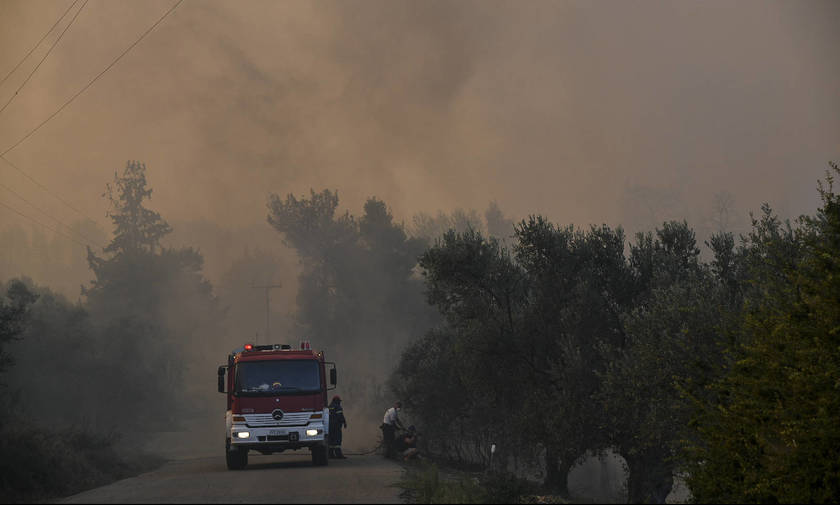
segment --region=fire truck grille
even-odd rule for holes
[[[309,423],[311,412],[297,412],[295,413],[285,413],[281,420],[275,420],[271,414],[246,414],[245,417],[247,426],[252,427],[264,427],[287,426],[303,426]]]

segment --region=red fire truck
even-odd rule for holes
[[[300,349],[293,350],[289,344],[259,345],[247,344],[229,354],[227,364],[218,368],[218,391],[227,395],[225,443],[227,469],[238,470],[247,467],[249,449],[265,454],[309,448],[314,466],[328,465],[327,444],[329,423],[327,401],[327,390],[336,387],[336,364],[324,360],[324,352],[312,350],[309,342],[301,342]]]

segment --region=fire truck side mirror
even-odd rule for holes
[[[337,383],[337,372],[335,368],[331,368],[330,371],[330,384],[334,387]]]
[[[221,393],[225,393],[225,377],[226,367],[220,366],[218,369],[218,391]]]

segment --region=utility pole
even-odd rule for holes
[[[263,289],[265,290],[266,314],[266,343],[271,343],[270,340],[270,290],[276,288],[282,287],[281,284],[272,284],[268,285],[252,285],[252,288]]]

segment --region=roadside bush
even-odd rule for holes
[[[410,503],[429,503],[494,504],[519,503],[538,490],[536,485],[507,473],[497,472],[476,477],[464,472],[455,472],[451,475],[442,475],[437,465],[425,461],[422,466],[408,469],[405,476],[396,486],[403,488]]]
[[[521,503],[525,497],[531,495],[537,491],[537,487],[532,483],[508,473],[497,472],[487,475],[481,479],[483,490],[486,495],[484,503],[493,504]]]
[[[410,503],[435,504],[449,503],[458,504],[474,504],[487,503],[487,492],[474,480],[467,477],[456,479],[450,479],[441,476],[437,465],[430,463],[424,463],[422,467],[409,469],[404,478],[396,485],[405,491]]]
[[[113,447],[117,437],[113,434],[99,435],[79,428],[70,428],[60,431],[47,431],[29,426],[22,426],[10,423],[0,431],[0,494],[5,502],[29,502],[45,500],[53,497],[70,495],[129,476],[141,470],[144,463],[128,463],[118,456]]]

